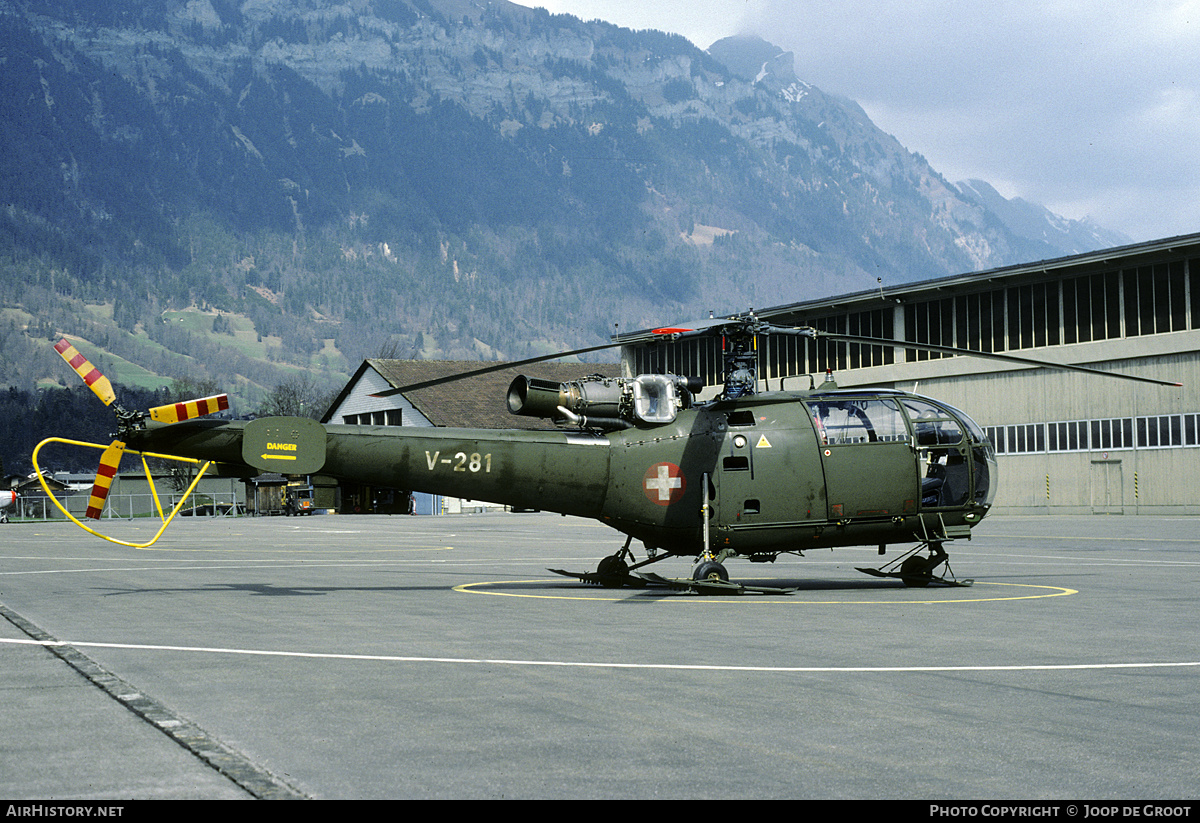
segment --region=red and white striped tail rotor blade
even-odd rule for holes
[[[95,520],[100,519],[105,503],[125,450],[125,443],[118,440],[112,442],[102,453],[100,463],[89,500],[85,516],[90,519]]]
[[[88,387],[97,395],[106,406],[110,405],[116,400],[115,393],[109,380],[84,357],[69,341],[64,338],[54,345],[55,349],[83,380]]]
[[[220,411],[229,409],[228,394],[221,394],[208,397],[155,407],[149,410],[151,419],[163,423],[175,423],[200,417]]]

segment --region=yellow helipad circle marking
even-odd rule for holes
[[[700,603],[767,603],[811,605],[936,605],[1041,599],[1074,595],[1078,590],[1054,586],[976,581],[973,587],[961,591],[971,591],[980,586],[994,586],[1041,590],[1035,593],[976,597],[952,597],[941,599],[912,600],[900,598],[884,600],[813,600],[795,596],[803,594],[803,590],[798,590],[788,595],[757,595],[753,593],[738,595],[700,595],[681,592],[670,592],[677,597],[656,599],[647,602],[662,602],[667,599],[673,602]],[[524,585],[540,583],[560,583],[556,580],[543,578],[531,580],[487,581],[463,584],[452,588],[456,592],[520,598],[593,601],[625,601],[637,593],[656,589],[600,589],[595,595],[574,593],[554,594],[489,590],[489,587]],[[913,592],[913,588],[895,588],[894,592]],[[660,589],[664,593],[670,590]]]

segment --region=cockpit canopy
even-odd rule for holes
[[[874,392],[865,393],[840,390],[808,396],[805,401],[822,445],[830,446],[910,441],[922,466],[923,505],[930,507],[961,506],[971,501],[980,506],[990,506],[995,494],[996,463],[993,448],[980,427],[964,413],[944,403],[913,394]]]

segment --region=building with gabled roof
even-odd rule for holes
[[[553,423],[544,419],[513,415],[508,411],[506,401],[508,386],[521,373],[556,382],[565,382],[591,375],[618,376],[620,367],[616,364],[540,363],[520,368],[514,367],[382,397],[378,393],[420,383],[452,377],[493,364],[471,361],[441,361],[370,359],[364,361],[321,419],[321,423],[454,427],[494,429],[509,428],[529,430],[554,429]]]

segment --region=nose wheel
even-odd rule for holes
[[[729,577],[728,572],[721,562],[713,560],[705,560],[696,565],[693,571],[692,579],[696,581],[709,582],[729,582]]]
[[[697,563],[693,569],[692,580],[699,582],[728,583],[729,575],[722,562],[736,553],[728,550],[723,550],[714,554],[710,550],[706,550],[697,557]]]

